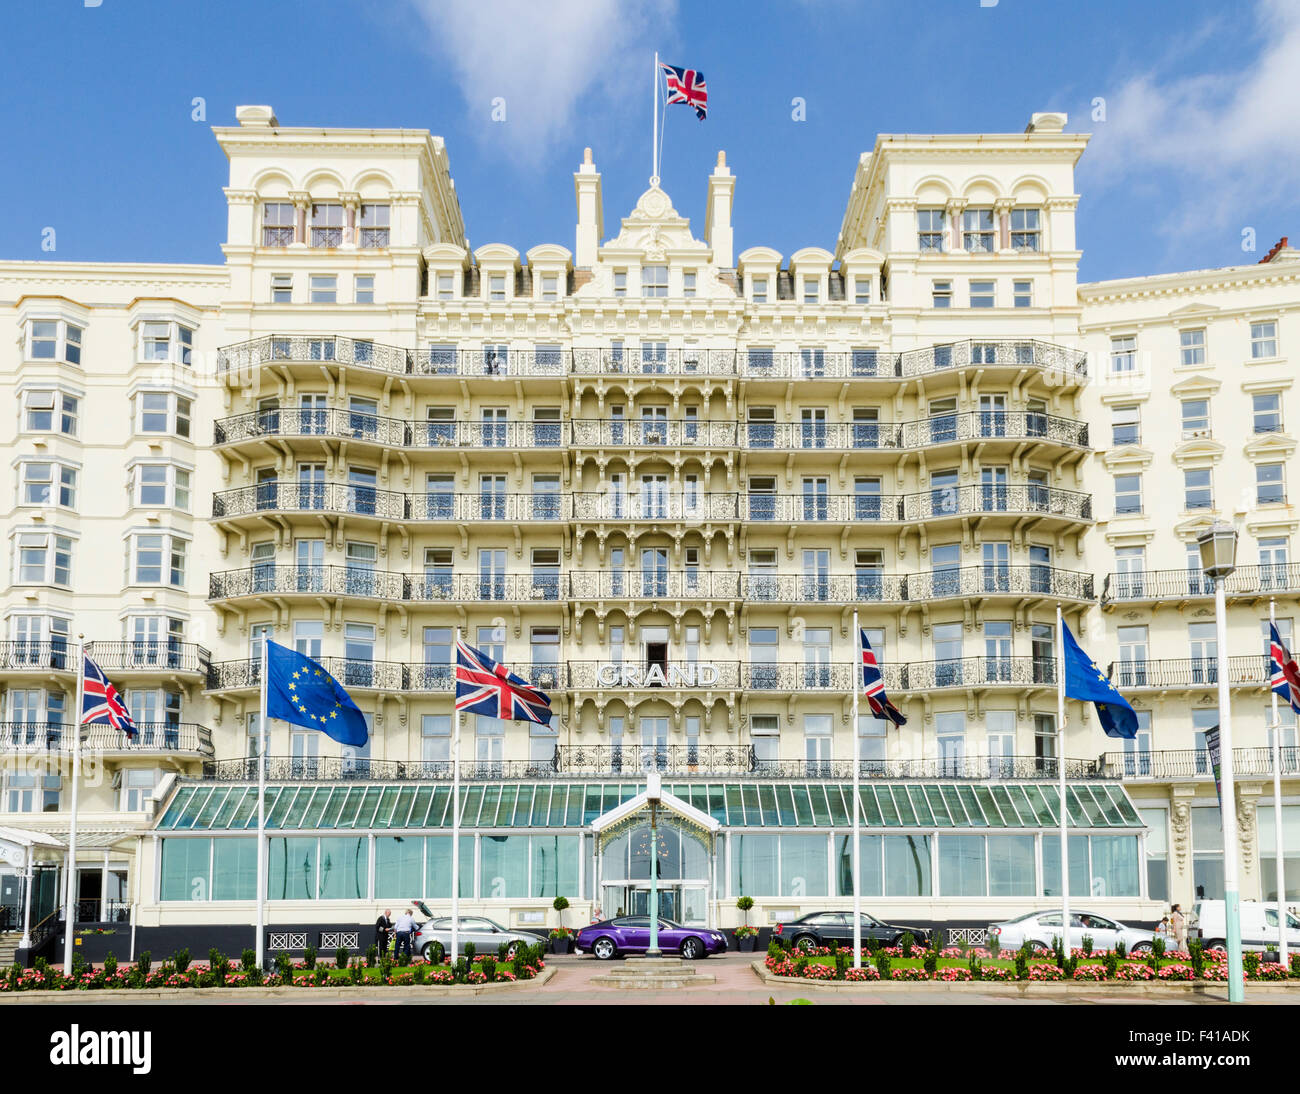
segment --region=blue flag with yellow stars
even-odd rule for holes
[[[267,717],[318,730],[345,745],[359,747],[367,743],[368,731],[363,714],[342,686],[318,662],[267,639]]]
[[[1131,739],[1136,737],[1138,719],[1132,707],[1078,644],[1069,628],[1064,626],[1065,650],[1064,683],[1065,695],[1076,700],[1091,701],[1095,704],[1102,727],[1108,736]]]

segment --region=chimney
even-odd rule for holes
[[[727,166],[724,151],[719,151],[715,168],[709,177],[705,224],[705,238],[713,250],[715,264],[720,268],[729,269],[734,267],[734,246],[731,213],[735,179]]]
[[[236,107],[236,120],[240,126],[252,128],[278,128],[278,123],[272,107],[268,105],[245,105]]]
[[[598,249],[603,235],[603,216],[601,178],[594,165],[591,148],[587,146],[584,150],[583,162],[574,177],[578,217],[576,230],[574,264],[576,269],[591,269],[596,265]]]
[[[1031,115],[1031,119],[1025,130],[1026,133],[1062,133],[1068,121],[1068,115],[1057,112],[1036,112]]]
[[[1283,236],[1266,254],[1259,262],[1259,264],[1265,264],[1273,261],[1280,253],[1289,249],[1289,237]]]

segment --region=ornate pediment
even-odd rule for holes
[[[619,235],[606,243],[601,250],[628,251],[640,251],[647,261],[660,262],[666,260],[670,251],[693,251],[706,252],[710,250],[707,243],[695,239],[690,232],[689,221],[676,212],[668,195],[657,185],[653,185],[640,196],[630,215],[622,219]]]

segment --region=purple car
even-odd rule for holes
[[[648,950],[650,942],[650,916],[625,916],[595,923],[579,931],[575,940],[575,951],[593,953],[598,959],[608,960],[622,954],[643,953]],[[692,960],[727,951],[726,938],[721,932],[702,928],[686,927],[660,918],[657,938],[660,950],[666,953],[679,954],[683,959]]]

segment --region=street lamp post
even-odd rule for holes
[[[1224,885],[1229,1002],[1240,1002],[1244,1000],[1238,882],[1238,842],[1227,648],[1225,580],[1234,571],[1238,534],[1231,525],[1217,521],[1197,538],[1203,571],[1215,584],[1216,641],[1219,706],[1219,743],[1221,774],[1221,810],[1224,851]]]
[[[661,779],[659,772],[648,772],[646,794],[650,812],[650,867],[651,879],[650,902],[650,937],[647,958],[659,958],[661,954],[658,943],[658,917],[659,911],[658,888],[657,811],[662,796]]]

